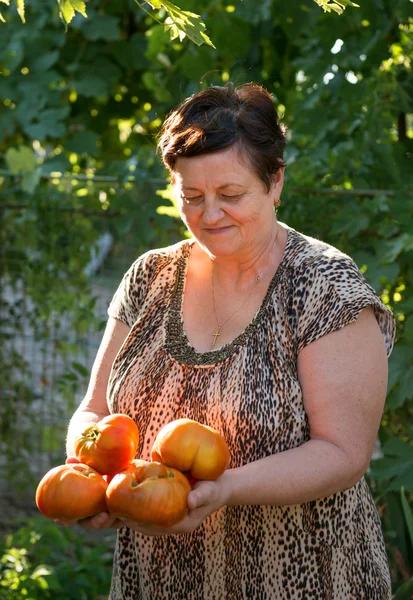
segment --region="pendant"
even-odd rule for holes
[[[214,348],[216,343],[217,337],[221,336],[220,335],[220,328],[219,326],[214,334],[212,334],[212,335],[214,339],[213,341],[212,348]]]

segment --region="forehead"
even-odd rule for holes
[[[173,172],[173,179],[174,183],[183,187],[198,187],[202,186],[221,187],[228,184],[229,182],[237,185],[245,185],[260,180],[250,165],[248,160],[244,153],[237,147],[232,147],[221,151],[188,158],[179,157],[176,161]]]

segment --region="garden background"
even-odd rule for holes
[[[380,514],[391,568],[395,599],[413,598],[413,73],[413,0],[364,0],[358,8],[348,1],[304,0],[295,3],[278,0],[177,0],[179,9],[169,2],[126,0],[34,0],[0,1],[0,58],[0,383],[0,599],[45,598],[94,600],[108,595],[113,535],[83,534],[79,529],[65,530],[38,515],[34,502],[35,485],[48,469],[65,461],[64,442],[68,419],[86,391],[89,372],[105,325],[107,305],[127,267],[146,249],[174,243],[186,235],[177,213],[164,170],[155,154],[156,136],[165,115],[185,97],[209,85],[255,81],[272,92],[280,119],[288,126],[286,181],[278,217],[300,231],[331,243],[353,257],[368,280],[397,317],[397,341],[391,357],[388,397],[374,457],[367,475]]]

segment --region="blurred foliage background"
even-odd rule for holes
[[[163,168],[155,154],[156,135],[165,116],[181,99],[207,86],[256,81],[272,92],[279,116],[288,128],[286,181],[278,217],[300,231],[329,242],[352,256],[398,320],[397,342],[390,360],[388,399],[379,434],[378,447],[367,476],[381,516],[397,600],[413,597],[413,270],[413,2],[409,0],[366,0],[357,8],[346,2],[260,0],[179,0],[178,13],[171,13],[169,2],[138,3],[133,0],[73,2],[73,15],[64,0],[34,0],[26,3],[24,25],[21,2],[1,10],[8,23],[0,23],[0,333],[1,403],[0,456],[2,532],[14,530],[9,503],[20,502],[22,515],[33,512],[35,486],[46,470],[64,461],[64,440],[68,419],[86,389],[89,371],[106,318],[106,307],[124,271],[142,251],[181,240],[186,233],[179,219]],[[1,542],[0,573],[12,573],[26,538],[26,566],[20,568],[40,585],[39,598],[56,597],[56,569],[50,576],[29,561],[34,532],[49,543],[47,526],[30,523]]]

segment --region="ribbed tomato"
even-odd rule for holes
[[[159,431],[152,449],[151,455],[152,461],[157,461],[184,472],[189,472],[192,477],[198,480],[215,480],[225,471],[228,466],[230,458],[229,450],[225,440],[215,429],[190,419],[183,418],[172,421]]]
[[[136,522],[164,527],[168,527],[182,520],[188,512],[187,497],[191,487],[186,477],[178,471],[156,462],[149,462],[142,460],[134,460],[128,468],[114,477],[108,486],[106,493],[106,500],[109,511],[122,519],[130,519]]]
[[[36,504],[40,511],[47,517],[53,519],[61,519],[78,520],[93,516],[101,512],[107,512],[105,493],[106,495],[107,484],[103,477],[93,469],[85,464],[78,463],[57,466],[46,473],[39,483],[36,492]]]
[[[109,475],[118,473],[124,469],[135,456],[139,441],[139,430],[133,419],[123,414],[112,414],[86,429],[75,441],[74,446],[76,457],[80,462],[89,465],[101,474]]]

